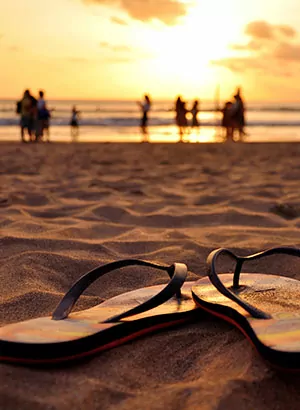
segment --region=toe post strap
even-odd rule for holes
[[[170,280],[166,286],[155,296],[143,303],[121,314],[108,319],[106,322],[114,322],[130,316],[145,312],[158,306],[164,303],[175,295],[179,298],[181,295],[180,290],[187,277],[187,269],[186,265],[179,263],[174,263],[173,265],[167,266],[137,259],[128,259],[124,260],[121,260],[97,267],[79,278],[61,300],[54,312],[52,316],[52,320],[61,320],[66,319],[71,312],[75,304],[81,295],[91,284],[102,276],[114,270],[136,265],[149,267],[168,272]]]
[[[289,247],[277,247],[258,253],[244,257],[238,256],[229,250],[224,248],[218,249],[214,251],[209,255],[207,260],[208,268],[208,274],[211,282],[218,290],[221,293],[228,298],[235,302],[243,308],[255,318],[264,319],[269,319],[272,317],[267,313],[263,312],[240,298],[234,291],[240,289],[240,276],[244,262],[254,260],[258,260],[262,258],[276,254],[283,254],[293,256],[300,257],[300,249]],[[231,289],[224,286],[224,285],[220,279],[216,270],[216,265],[217,259],[222,255],[227,255],[236,262],[235,270],[233,276],[233,284]]]

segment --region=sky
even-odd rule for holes
[[[155,99],[170,99],[180,94],[186,98],[214,99],[219,84],[221,99],[231,98],[237,86],[242,86],[244,94],[251,101],[300,101],[300,0],[53,0],[46,2],[39,0],[0,0],[0,49],[1,55],[0,98],[14,98],[20,96],[25,88],[29,88],[34,92],[44,88],[49,99],[137,99],[147,92]]]

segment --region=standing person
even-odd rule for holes
[[[223,109],[222,110],[223,117],[222,118],[222,126],[225,131],[225,140],[228,141],[233,141],[233,127],[232,112],[232,108],[233,104],[231,101],[227,101],[225,104]]]
[[[79,117],[80,111],[77,110],[75,105],[74,107],[73,105],[71,116],[70,127],[71,125],[71,136],[74,141],[75,141],[79,134]]]
[[[36,136],[36,140],[42,139],[44,135],[44,131],[46,131],[47,136],[47,140],[49,143],[50,139],[49,130],[49,125],[50,113],[47,107],[46,102],[44,98],[44,93],[41,89],[39,92],[39,98],[37,102],[37,117]]]
[[[142,114],[140,125],[143,134],[146,138],[147,134],[148,120],[149,120],[148,115],[149,112],[151,107],[151,101],[149,96],[147,95],[144,96],[144,100],[141,104],[141,102],[137,102],[137,103],[141,110]]]
[[[241,96],[241,90],[239,89],[238,88],[237,93],[234,97],[235,101],[232,107],[232,118],[234,130],[237,129],[239,134],[239,141],[242,141],[244,136],[246,134],[244,130],[245,124],[245,107],[244,102]]]
[[[186,104],[181,98],[181,96],[179,96],[176,101],[175,106],[176,117],[175,120],[178,127],[179,134],[180,138],[180,142],[184,141],[183,140],[183,137],[185,133],[186,128],[188,124],[186,115],[187,113]]]
[[[197,117],[199,112],[199,101],[197,100],[195,100],[192,108],[190,112],[191,112],[192,116],[192,120],[191,127],[194,128],[194,127],[198,128],[199,126],[199,122]]]
[[[180,122],[181,116],[182,105],[182,101],[181,96],[178,96],[178,97],[175,103],[175,111],[176,115],[175,120],[178,127],[180,128],[181,126]]]
[[[186,102],[183,101],[182,104],[180,118],[181,116],[180,121],[185,131],[188,125],[187,115],[188,111],[186,107]]]
[[[33,132],[35,127],[36,113],[36,108],[37,100],[33,97],[28,89],[24,92],[23,97],[17,104],[17,113],[21,115],[20,123],[21,131],[21,141],[26,143],[25,134],[26,129],[29,137],[29,141],[34,141]]]

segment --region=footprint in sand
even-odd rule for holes
[[[9,206],[11,202],[9,198],[2,197],[2,199],[0,196],[0,207],[4,207]]]
[[[300,217],[300,205],[299,207],[288,204],[277,204],[270,208],[270,212],[271,212],[286,219],[295,219],[299,217]]]

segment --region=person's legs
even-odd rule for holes
[[[45,131],[46,137],[47,142],[50,142],[50,134],[49,125],[48,121],[45,125],[43,132],[44,131]],[[43,133],[44,135],[44,132]]]
[[[32,142],[36,141],[35,140],[35,138],[33,134],[31,129],[29,127],[28,129],[29,141]]]
[[[230,127],[226,126],[228,127],[225,127],[225,139],[224,137],[225,142],[228,142],[230,139]]]
[[[146,126],[141,126],[142,140],[141,142],[148,142],[148,131]]]
[[[243,141],[243,140],[246,135],[246,133],[244,129],[244,128],[243,124],[239,129],[239,138],[242,143]]]
[[[230,126],[228,126],[227,131],[228,135],[227,133],[228,136],[227,139],[232,142],[233,140],[234,142],[233,134],[234,136],[234,127]]]
[[[25,137],[25,126],[26,126],[24,117],[21,117],[20,120],[21,137],[21,141],[24,142],[26,142]]]
[[[179,133],[180,141],[178,142],[183,142],[183,136],[184,132],[183,134],[183,129],[181,125],[180,124],[178,131],[179,129]]]
[[[21,140],[22,142],[26,142],[25,137],[25,129],[22,125],[21,128]]]
[[[37,141],[37,139],[35,133],[36,128],[37,128],[33,118],[29,118],[28,121],[28,125],[27,130],[28,128],[28,133],[31,142]]]
[[[79,134],[79,127],[75,125],[71,125],[71,136],[73,141],[76,142],[77,138]]]
[[[42,136],[42,122],[41,120],[37,120],[36,123],[36,130],[35,134],[36,138],[36,141],[40,140]]]
[[[31,141],[31,125],[30,118],[26,117],[22,117],[21,120],[21,136],[22,142],[26,142],[25,135],[26,129],[29,136],[29,140]]]

